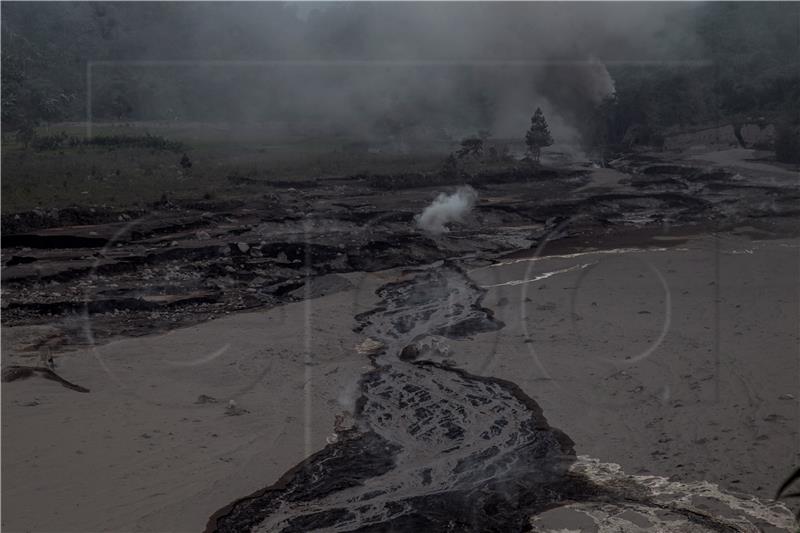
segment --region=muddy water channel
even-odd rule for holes
[[[363,333],[383,344],[383,350],[371,356],[376,369],[363,376],[354,429],[340,434],[340,439],[293,470],[272,487],[219,512],[210,525],[221,531],[239,531],[250,528],[267,531],[388,529],[415,530],[504,530],[522,527],[531,513],[550,505],[578,487],[569,487],[568,470],[575,458],[570,438],[548,424],[537,405],[510,382],[473,376],[439,360],[444,338],[457,338],[502,327],[480,303],[482,293],[457,266],[447,265],[410,272],[406,280],[383,286],[378,292],[382,300],[379,308],[358,317]]]
[[[484,293],[456,264],[448,263],[407,271],[402,279],[379,288],[380,306],[357,317],[359,330],[375,342],[376,349],[369,355],[374,368],[362,377],[353,426],[338,433],[336,440],[286,473],[277,483],[229,505],[212,515],[207,531],[530,531],[532,517],[562,507],[600,524],[603,509],[629,507],[655,526],[659,520],[688,527],[687,531],[739,531],[734,523],[660,498],[650,485],[588,458],[577,458],[570,437],[548,424],[539,406],[512,382],[472,375],[457,368],[458,354],[447,353],[447,339],[460,338],[504,327],[480,304]],[[670,490],[693,491],[689,485]]]

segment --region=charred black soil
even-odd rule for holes
[[[797,235],[795,198],[800,199],[796,184],[747,185],[735,172],[722,168],[670,163],[634,155],[613,164],[629,176],[614,187],[592,185],[591,169],[541,169],[521,166],[504,174],[447,177],[442,183],[471,182],[481,198],[467,222],[443,235],[429,235],[414,227],[414,216],[440,191],[435,180],[358,176],[317,183],[315,188],[287,190],[270,186],[259,198],[246,200],[161,202],[146,210],[117,210],[106,207],[44,210],[3,216],[3,310],[5,325],[56,323],[63,333],[63,347],[79,346],[123,335],[139,335],[185,326],[236,311],[274,306],[303,297],[300,289],[312,277],[433,263],[441,259],[468,256],[490,259],[508,254],[550,254],[631,244],[666,246],[680,241],[670,239],[696,231],[723,231],[746,226],[767,235]]]

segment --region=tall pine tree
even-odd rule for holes
[[[552,145],[553,141],[548,125],[541,109],[537,107],[535,112],[531,119],[531,128],[526,132],[525,141],[531,154],[536,162],[540,162],[541,148]]]

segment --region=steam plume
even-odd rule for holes
[[[477,199],[477,193],[473,188],[467,185],[458,188],[456,192],[452,194],[440,193],[434,201],[419,215],[415,217],[416,225],[425,231],[435,234],[440,234],[448,231],[447,224],[451,222],[461,222],[470,211]]]

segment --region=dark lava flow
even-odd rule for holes
[[[365,334],[384,343],[384,349],[372,358],[376,368],[362,377],[354,428],[339,434],[339,439],[292,469],[275,484],[226,506],[211,517],[206,530],[223,532],[262,531],[517,531],[526,529],[531,515],[565,500],[579,498],[588,485],[567,471],[575,460],[574,444],[563,432],[549,426],[537,404],[510,381],[475,376],[421,356],[411,361],[398,358],[403,348],[431,334],[454,338],[502,327],[480,303],[483,294],[457,266],[446,263],[439,267],[413,270],[407,280],[388,284],[377,291],[383,302],[377,309],[357,317]]]

